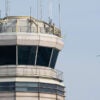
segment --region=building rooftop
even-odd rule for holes
[[[7,16],[9,17],[1,18],[0,21],[0,33],[13,32],[19,32],[34,33],[51,34],[55,35],[59,37],[61,37],[61,31],[60,29],[56,27],[54,23],[51,22],[53,21],[49,21],[48,23],[44,21],[36,19],[32,17],[28,16]]]

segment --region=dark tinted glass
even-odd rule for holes
[[[10,92],[15,90],[15,88],[13,87],[0,87],[0,91],[10,91]]]
[[[15,86],[15,82],[1,82],[0,85],[0,87],[11,87]]]
[[[53,84],[44,83],[30,82],[0,82],[0,92],[4,91],[2,92],[9,92],[7,91],[11,92],[15,92],[13,91],[18,92],[33,92],[38,93],[36,92],[46,93],[55,94],[64,95],[64,87],[59,85]]]
[[[27,88],[23,87],[16,87],[15,91],[20,92],[27,92]]]
[[[56,90],[55,89],[45,88],[40,88],[39,91],[45,93],[56,93]]]
[[[51,56],[52,48],[43,47],[39,47],[38,50],[37,61],[36,65],[44,66],[48,66],[49,64],[50,58]]]
[[[27,90],[27,91],[32,92],[39,92],[39,89],[37,88],[28,87]]]
[[[26,87],[19,87],[21,88],[17,87],[16,86],[16,91],[19,92],[38,92],[38,88]]]
[[[60,95],[64,95],[64,91],[59,91],[58,89],[57,94]]]
[[[57,89],[63,91],[64,91],[64,87],[57,85]]]
[[[35,83],[31,82],[33,83],[27,82],[17,82],[16,85],[16,87],[38,87],[38,83]]]
[[[40,82],[39,86],[45,88],[50,88],[54,89],[55,88],[56,90],[57,86],[58,85],[53,84],[41,83]]]
[[[59,50],[55,49],[53,49],[53,53],[50,65],[51,68],[54,68],[56,63],[57,58],[59,53]]]
[[[37,46],[18,46],[18,64],[21,65],[34,65],[35,63],[36,47]]]
[[[0,65],[15,65],[16,63],[16,46],[0,46]]]

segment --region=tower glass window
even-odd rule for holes
[[[18,64],[21,65],[34,65],[35,63],[36,47],[37,46],[18,46]]]
[[[54,68],[56,63],[57,58],[59,53],[59,50],[55,49],[53,49],[53,53],[50,65],[51,68]]]
[[[18,54],[18,65],[35,65],[35,61],[36,61],[36,65],[48,67],[49,66],[49,67],[54,68],[56,63],[57,58],[59,51],[59,50],[52,48],[47,47],[43,47],[39,46],[38,49],[39,50],[37,50],[37,46],[17,46],[18,50],[18,51],[16,51],[16,46],[0,46],[0,65],[16,65],[16,54]],[[37,53],[37,60],[36,57],[36,49],[38,52]],[[50,63],[50,67],[49,64],[49,62]],[[52,52],[53,49],[53,54]],[[19,52],[17,53],[15,52]],[[50,60],[51,58],[51,62]]]
[[[52,48],[44,47],[40,47],[39,45],[37,57],[37,61],[36,65],[44,66],[48,66],[49,64],[50,59],[52,50]]]
[[[0,82],[0,92],[3,92],[1,91],[6,92],[34,92],[32,93],[36,92],[35,93],[39,92],[44,93],[56,94],[60,95],[64,95],[64,87],[56,84],[41,83],[35,82]],[[57,88],[58,86],[59,88],[60,89]]]
[[[16,63],[16,46],[0,46],[0,65],[15,65]]]

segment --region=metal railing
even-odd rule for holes
[[[38,27],[34,27],[30,26],[32,27],[28,26],[0,26],[0,33],[7,32],[20,32],[33,33],[42,33],[49,34],[53,34],[60,37],[61,35],[61,31],[59,29],[51,27],[44,27],[46,28],[42,27],[40,27],[36,28]]]
[[[52,68],[38,67],[29,67],[31,66],[27,67],[13,67],[7,66],[9,67],[3,66],[5,67],[0,67],[0,77],[2,77],[6,76],[4,77],[8,76],[6,77],[10,76],[14,76],[29,77],[40,77],[51,78],[59,80],[63,81],[61,80],[63,80],[62,75],[63,73],[61,71],[50,69]]]

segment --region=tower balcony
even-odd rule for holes
[[[52,79],[60,81],[64,80],[63,79],[63,73],[60,71],[45,67],[37,66],[33,67],[33,66],[19,65],[18,66],[12,65],[7,65],[9,66],[6,65],[4,66],[0,66],[0,75],[1,79],[3,77],[26,77],[39,78],[43,78]]]

